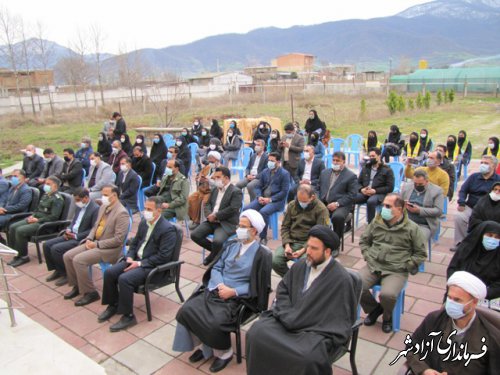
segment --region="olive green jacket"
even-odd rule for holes
[[[177,220],[184,220],[187,215],[189,188],[189,180],[179,172],[174,176],[163,177],[158,194],[162,199],[162,201],[169,204],[169,210],[175,210],[175,216]]]
[[[38,219],[38,223],[42,224],[43,223],[56,221],[60,219],[64,206],[64,199],[59,192],[56,192],[51,194],[44,194],[41,199],[36,210],[33,215],[34,217]]]

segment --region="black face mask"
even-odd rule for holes
[[[447,147],[449,148],[453,148],[455,146],[455,142],[453,141],[448,141],[447,143]]]
[[[70,162],[71,160],[69,157],[65,156],[64,159],[66,162]]]
[[[370,158],[368,163],[370,164],[368,165],[374,166],[378,164],[378,162],[376,158]]]
[[[416,191],[420,193],[425,191],[426,187],[423,185],[415,185],[414,187]]]

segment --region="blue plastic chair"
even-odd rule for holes
[[[176,141],[174,139],[170,139],[166,141],[165,142],[167,148],[168,148],[176,146]]]
[[[244,147],[240,149],[238,158],[236,161],[236,165],[232,165],[231,170],[232,174],[238,172],[240,180],[243,180],[245,171],[249,163],[250,159],[254,152],[251,147]]]
[[[404,312],[404,308],[405,292],[407,285],[407,281],[398,296],[392,314],[392,320],[393,332],[397,332],[400,331],[401,316]],[[380,291],[381,285],[374,285],[372,288],[372,294],[375,298]]]
[[[156,164],[154,163],[152,163],[152,174],[150,180],[149,186],[152,186],[155,181]]]
[[[326,168],[331,168],[332,166],[332,157],[331,155],[327,153],[328,154],[324,155],[323,160]]]
[[[327,154],[328,154],[332,155],[334,152],[341,151],[345,148],[345,140],[341,138],[333,138],[329,140],[328,146],[328,150]]]
[[[397,162],[391,162],[387,164],[392,170],[395,178],[394,188],[393,192],[398,193],[400,192],[401,184],[403,180],[405,167],[404,164]]]
[[[268,227],[272,229],[273,240],[278,240],[278,234],[279,229],[278,220],[280,214],[283,214],[286,208],[286,203],[283,209],[283,210],[272,213],[269,218],[269,222]],[[290,189],[289,189],[285,197],[289,197],[288,196]]]
[[[345,152],[347,156],[347,161],[349,165],[350,161],[350,156],[354,154],[354,163],[356,168],[358,168],[359,164],[359,160],[362,148],[362,136],[358,134],[351,134],[346,138],[345,143],[344,152]]]
[[[199,147],[197,143],[189,143],[188,146],[191,152],[191,159],[192,165],[196,165],[196,158],[197,152]]]
[[[173,141],[175,142],[174,136],[171,134],[166,133],[166,134],[163,135],[163,139],[166,144],[169,141]]]

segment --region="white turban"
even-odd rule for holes
[[[265,222],[262,216],[258,211],[251,209],[247,209],[241,213],[240,218],[245,217],[251,222],[252,227],[256,229],[259,235],[261,233],[265,226]]]
[[[487,288],[483,281],[482,281],[477,277],[470,273],[465,271],[455,271],[452,275],[447,282],[447,286],[457,286],[461,288],[465,291],[470,294],[474,297],[480,300],[485,299],[487,292]]]
[[[207,156],[208,157],[212,156],[213,157],[219,161],[221,160],[221,154],[219,152],[215,151],[210,151]]]

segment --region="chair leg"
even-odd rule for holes
[[[152,316],[150,300],[149,291],[146,287],[144,293],[147,313],[147,317],[148,321],[152,321]]]
[[[39,242],[37,239],[35,242],[37,253],[38,261],[40,265],[42,262],[42,258],[41,251],[40,247]]]
[[[355,358],[357,346],[358,336],[359,331],[355,330],[352,335],[351,340],[350,356],[349,359],[350,360],[351,370],[353,375],[357,375],[358,374],[357,367],[355,362]]]
[[[177,275],[175,284],[175,288],[179,298],[182,303],[184,302],[184,298],[180,289],[179,284],[179,275]]]
[[[241,330],[239,324],[238,324],[236,328],[235,335],[236,333],[236,350],[237,362],[239,365],[242,361],[241,344]]]
[[[351,242],[354,243],[354,234],[355,230],[354,221],[354,214],[352,214],[351,221]]]

